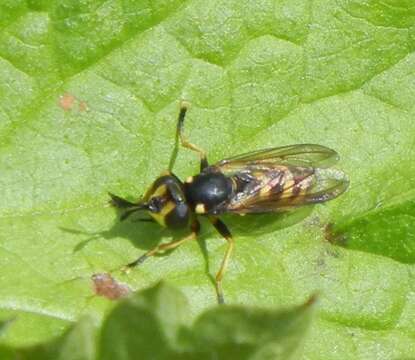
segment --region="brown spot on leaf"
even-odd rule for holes
[[[91,276],[93,283],[93,288],[96,294],[100,296],[103,296],[111,300],[115,300],[127,296],[131,292],[130,288],[125,284],[120,283],[115,280],[110,274],[106,273],[98,273]]]
[[[65,111],[69,111],[73,110],[81,112],[84,112],[88,110],[88,106],[86,102],[82,100],[77,99],[75,96],[69,93],[65,93],[59,97],[59,101],[58,103],[61,108]]]
[[[76,100],[76,98],[72,95],[68,93],[66,93],[59,97],[59,105],[64,111],[68,111],[71,110]]]

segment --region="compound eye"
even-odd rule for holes
[[[162,209],[165,202],[165,201],[163,198],[159,197],[152,197],[148,202],[148,210],[154,213],[159,213]]]

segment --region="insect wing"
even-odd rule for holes
[[[221,161],[208,167],[204,171],[220,172],[242,185],[230,202],[220,208],[215,209],[216,214],[227,212],[243,214],[252,213],[280,212],[289,210],[300,206],[328,201],[338,196],[348,188],[348,181],[344,174],[340,171],[328,168],[338,160],[338,154],[333,150],[321,145],[313,144],[298,144],[288,146],[265,149],[238,155]]]
[[[271,186],[259,188],[254,192],[248,192],[236,198],[228,204],[225,211],[240,214],[256,213],[279,212],[288,211],[300,206],[309,205],[324,202],[335,198],[341,194],[347,189],[349,182],[343,172],[333,169],[315,169],[311,173],[311,169],[307,169],[295,168],[291,169],[287,168],[287,173],[306,171],[301,179],[296,173],[296,181],[285,181],[284,185],[278,184]]]
[[[311,167],[327,168],[335,163],[338,159],[338,154],[333,150],[324,146],[315,144],[299,144],[287,146],[265,149],[243,154],[230,158],[222,160],[210,167],[215,168],[219,171],[227,175],[242,171],[248,166],[252,169],[264,169],[281,165],[288,166]]]

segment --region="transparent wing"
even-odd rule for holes
[[[315,169],[315,172],[305,172],[302,177],[297,177],[297,180],[289,182],[282,186],[278,184],[274,186],[268,186],[264,192],[264,187],[255,188],[254,191],[247,191],[234,199],[223,209],[223,212],[228,212],[242,214],[256,213],[279,212],[287,211],[295,208],[301,206],[325,202],[335,198],[345,192],[349,184],[349,182],[343,172],[333,169]]]
[[[261,169],[270,168],[277,166],[290,166],[327,168],[336,162],[339,158],[337,153],[333,150],[321,145],[313,144],[299,144],[280,147],[265,149],[247,153],[219,161],[219,162],[210,166],[210,169],[214,168],[218,171],[220,171],[227,175],[241,171],[246,167]]]

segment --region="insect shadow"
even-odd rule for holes
[[[73,254],[81,251],[92,242],[100,239],[111,240],[117,238],[123,238],[129,240],[138,250],[147,251],[162,243],[163,239],[177,240],[181,238],[186,234],[186,230],[182,230],[170,231],[157,225],[149,221],[137,218],[133,215],[128,219],[124,221],[119,221],[121,212],[117,211],[118,216],[115,217],[112,227],[107,230],[96,232],[88,232],[74,228],[60,227],[62,231],[77,235],[85,235],[89,237],[79,242],[73,249]],[[211,274],[210,270],[208,252],[206,241],[209,237],[209,233],[207,232],[208,226],[204,226],[199,237],[196,240],[201,251],[204,261],[204,270],[210,281],[214,284],[214,278]],[[176,249],[172,249],[156,254],[155,257],[163,257],[168,255]],[[138,253],[132,253],[131,259],[137,258]]]
[[[91,243],[91,242],[102,239],[111,240],[115,238],[121,238],[128,239],[137,249],[148,250],[159,244],[164,236],[171,235],[166,230],[148,222],[143,222],[133,217],[125,221],[119,221],[119,216],[114,219],[113,225],[107,230],[96,232],[89,232],[78,229],[65,227],[59,227],[62,231],[78,235],[85,235],[89,237],[81,241],[74,247],[73,252],[75,253],[81,251]]]
[[[235,235],[243,236],[249,235],[250,237],[264,235],[289,227],[301,222],[312,213],[314,206],[304,206],[304,207],[284,212],[279,213],[248,215],[242,217],[231,215],[224,215],[223,218],[227,225],[231,226]]]
[[[61,230],[72,234],[81,235],[87,235],[88,237],[77,244],[72,251],[75,253],[81,251],[93,241],[102,239],[111,240],[117,238],[123,238],[128,240],[139,250],[146,251],[153,248],[162,242],[163,238],[169,238],[175,240],[183,237],[183,231],[176,231],[172,232],[153,223],[134,216],[124,221],[119,221],[120,212],[116,211],[113,226],[107,230],[96,232],[88,232],[74,228],[60,227]],[[233,228],[236,234],[242,237],[247,234],[251,237],[259,236],[267,234],[295,225],[310,215],[314,206],[309,206],[278,214],[269,214],[238,216],[230,215],[224,216],[224,220]],[[210,281],[214,284],[215,280],[210,268],[209,254],[206,242],[210,240],[214,232],[206,221],[202,221],[202,227],[200,235],[196,240],[200,249],[204,263],[204,271]],[[165,257],[176,249],[173,249],[157,254],[156,257]],[[133,260],[138,254],[131,254]]]

